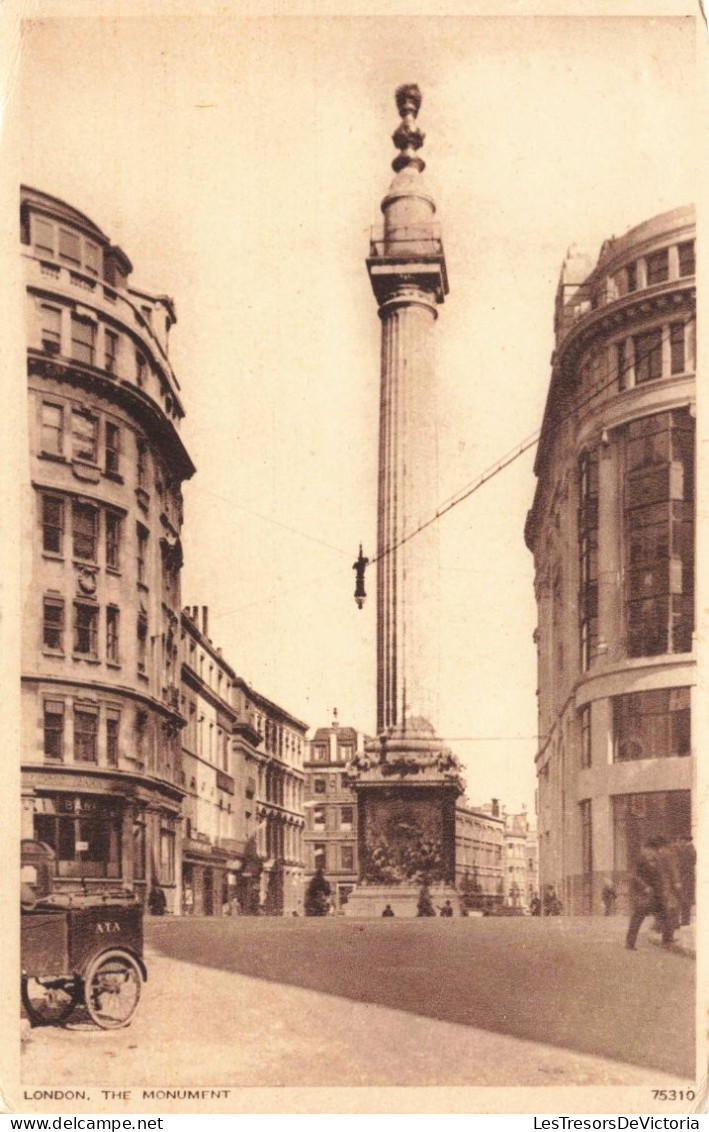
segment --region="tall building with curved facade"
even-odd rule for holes
[[[692,827],[694,649],[695,272],[694,209],[686,207],[662,214],[603,244],[597,263],[570,253],[563,266],[557,292],[551,380],[535,468],[538,482],[524,537],[534,556],[538,625],[538,815],[541,887],[553,885],[569,912],[594,914],[602,909],[600,893],[606,878],[614,879],[621,909],[627,906],[628,880],[637,851],[647,836],[690,834]]]
[[[54,848],[61,885],[105,888],[127,883],[141,893],[155,876],[173,910],[179,883],[179,821],[183,795],[179,666],[182,484],[195,470],[179,434],[183,412],[178,383],[168,356],[168,335],[176,319],[172,300],[134,287],[130,260],[90,219],[66,203],[34,189],[21,189],[21,249],[25,273],[29,415],[29,460],[23,485],[22,644],[23,837],[35,837]]]

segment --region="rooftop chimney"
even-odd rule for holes
[[[202,606],[202,631],[204,636],[208,637],[208,606]]]

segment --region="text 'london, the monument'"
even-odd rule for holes
[[[419,154],[425,136],[416,123],[422,96],[416,84],[398,87],[396,99],[401,121],[392,137],[399,152],[392,164],[396,175],[382,203],[383,228],[372,235],[367,266],[381,321],[381,356],[377,568],[377,736],[354,762],[351,776],[358,800],[360,878],[346,910],[351,915],[376,915],[388,902],[399,915],[415,915],[418,895],[424,882],[444,897],[454,893],[456,801],[463,788],[459,763],[436,733],[438,687],[439,563],[437,522],[431,522],[437,507],[437,431],[434,338],[437,310],[448,290],[445,259],[433,202],[422,176],[425,164]]]

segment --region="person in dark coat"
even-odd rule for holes
[[[604,912],[605,916],[610,916],[614,914],[617,895],[615,887],[611,879],[607,877],[604,881],[601,897],[604,907]]]
[[[390,904],[387,904],[381,915],[387,918],[394,917],[395,913]]]
[[[148,903],[150,913],[157,916],[164,915],[167,907],[166,898],[163,890],[157,882],[153,881],[149,892]]]
[[[656,915],[664,928],[664,919],[660,895],[661,887],[659,853],[659,839],[649,838],[637,858],[630,888],[632,911],[625,944],[627,949],[634,950],[641,925],[648,915]]]
[[[658,849],[660,884],[659,901],[662,911],[660,922],[663,946],[669,946],[673,943],[674,933],[680,922],[680,907],[681,887],[679,865],[676,850],[665,838],[659,838],[659,845]]]
[[[453,917],[454,911],[451,903],[449,899],[447,899],[444,904],[439,911],[441,917]]]
[[[673,845],[676,857],[679,875],[680,887],[680,925],[685,926],[690,924],[691,916],[691,909],[695,901],[696,852],[690,836],[682,836],[675,839]]]

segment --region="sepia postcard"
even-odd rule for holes
[[[708,351],[696,295],[705,276],[701,233],[707,150],[707,24],[701,3],[634,0],[262,5],[191,0],[31,0],[3,5],[3,371],[0,629],[6,736],[3,770],[3,1112],[18,1114],[411,1113],[652,1114],[655,1127],[694,1128],[707,1103],[707,974],[696,939],[705,917],[707,662],[706,395],[696,377]]]

